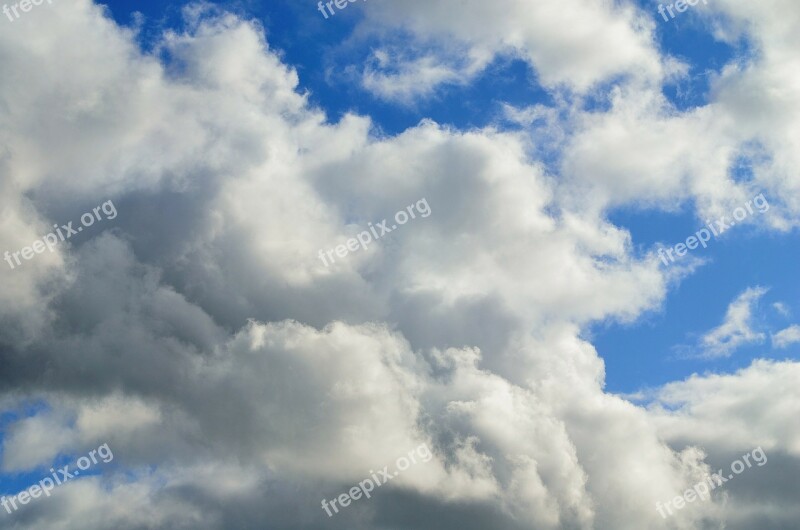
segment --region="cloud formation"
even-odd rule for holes
[[[604,392],[605,366],[584,332],[593,321],[631,321],[661,305],[669,285],[655,258],[634,253],[630,233],[608,221],[607,208],[625,201],[669,205],[691,196],[708,212],[741,193],[746,184],[726,190],[727,141],[743,139],[722,125],[704,130],[717,107],[676,115],[656,92],[678,66],[653,43],[653,23],[638,8],[571,0],[556,4],[452,2],[368,3],[368,20],[403,25],[417,36],[446,33],[464,48],[455,67],[417,58],[400,69],[407,78],[390,98],[415,97],[412,80],[422,80],[423,96],[443,82],[467,82],[486,58],[503,53],[520,53],[535,66],[545,87],[584,92],[619,75],[632,77],[613,90],[608,111],[544,112],[563,152],[562,175],[531,155],[536,132],[493,128],[459,131],[425,120],[395,136],[378,136],[369,117],[347,114],[336,124],[307,102],[296,73],[269,44],[260,25],[205,4],[184,9],[184,29],[165,31],[153,53],[142,52],[132,30],[119,27],[89,0],[77,0],[67,8],[43,10],[0,31],[0,136],[5,141],[0,161],[0,245],[13,249],[46,233],[51,225],[112,197],[119,212],[116,222],[0,277],[0,385],[4,410],[16,417],[2,437],[4,473],[46,469],[59,457],[107,442],[115,450],[114,468],[65,485],[49,502],[27,506],[13,517],[17,529],[165,528],[244,529],[270,524],[282,529],[331,528],[585,529],[698,528],[725,520],[720,499],[664,522],[653,506],[690,486],[709,467],[706,458],[727,458],[731,443],[761,443],[794,469],[800,456],[791,418],[798,391],[790,383],[797,365],[758,363],[736,375],[693,378],[661,390],[662,407],[645,408]],[[426,196],[433,215],[332,266],[322,266],[316,252]],[[329,520],[318,503],[425,442],[433,460],[408,470],[374,497]],[[750,307],[764,292],[755,287],[733,302],[724,323],[703,340],[708,349],[726,354],[759,336],[750,327]],[[764,499],[784,501],[789,490],[741,479],[731,529],[749,529]],[[720,78],[722,96],[748,81],[730,70]],[[759,178],[780,190],[795,186],[767,168]],[[790,164],[789,145],[774,144],[774,164]],[[376,51],[375,92],[397,79],[379,77],[381,53]],[[653,146],[672,136],[681,138],[655,158]],[[767,129],[754,115],[744,122],[755,136]],[[736,418],[744,409],[760,428],[752,432]],[[782,227],[791,225],[798,207],[789,199]],[[786,502],[774,520],[787,520],[797,510]],[[756,416],[776,402],[776,417]],[[713,399],[718,390],[740,402]]]
[[[752,287],[744,291],[728,306],[723,323],[703,335],[699,341],[702,348],[702,355],[707,358],[722,357],[728,357],[741,346],[762,341],[766,335],[753,329],[753,312],[756,304],[768,290],[762,287]]]
[[[800,342],[800,326],[796,325],[792,325],[772,335],[772,343],[775,348],[785,348],[794,343]]]

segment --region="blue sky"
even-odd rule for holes
[[[608,390],[629,393],[685,378],[693,373],[714,372],[731,373],[748,365],[756,358],[798,360],[798,344],[779,349],[773,348],[769,338],[770,332],[777,332],[796,322],[797,304],[800,293],[794,272],[799,258],[797,234],[765,234],[749,227],[729,231],[726,237],[709,243],[708,249],[697,248],[693,253],[707,262],[672,288],[661,310],[644,316],[632,324],[604,324],[595,327],[593,341],[606,362]],[[674,350],[675,346],[694,343],[698,337],[722,323],[728,304],[750,286],[764,286],[770,289],[759,304],[756,319],[759,328],[768,334],[764,343],[746,345],[726,359],[686,359]],[[646,248],[663,243],[667,246],[680,243],[705,225],[692,214],[645,214],[634,212],[615,212],[611,220],[630,230],[635,244]],[[783,303],[792,312],[788,315],[782,314],[772,306],[777,302]]]

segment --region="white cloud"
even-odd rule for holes
[[[491,4],[477,0],[446,0],[434,3],[411,0],[400,3],[371,3],[365,7],[367,14],[364,26],[410,30],[415,37],[407,46],[429,47],[432,42],[441,42],[445,48],[466,48],[469,56],[485,58],[480,62],[487,64],[486,58],[501,55],[516,55],[528,61],[536,70],[543,84],[552,88],[560,86],[583,91],[615,75],[628,75],[649,80],[659,80],[674,66],[665,66],[653,43],[654,22],[647,15],[628,3],[612,6],[596,0],[565,0],[556,4],[532,3],[521,0],[502,0]],[[476,73],[474,61],[462,67],[462,75],[469,76]]]
[[[796,378],[800,372],[800,363],[759,360],[734,374],[722,375],[693,376],[685,381],[670,383],[658,391],[655,412],[661,429],[673,443],[683,443],[691,441],[707,448],[737,450],[756,447],[761,444],[767,450],[771,449],[789,452],[796,456],[800,455],[800,428],[788,418],[798,413]]]
[[[794,343],[800,342],[800,325],[793,325],[772,335],[772,341],[773,347],[780,348],[785,348]]]
[[[465,85],[488,64],[490,57],[476,53],[464,60],[459,57],[444,58],[432,53],[417,57],[407,57],[407,50],[392,48],[373,50],[372,56],[367,60],[361,76],[361,83],[364,88],[380,98],[390,101],[396,101],[410,106],[420,98],[432,96],[442,84]]]
[[[779,313],[784,316],[788,316],[792,313],[791,312],[787,305],[781,302],[777,302],[773,303],[773,308]]]
[[[715,472],[721,468],[727,472],[733,462],[758,447],[762,447],[769,461],[762,467],[754,467],[725,485],[721,499],[728,498],[724,505],[710,508],[715,517],[724,517],[729,528],[755,528],[767,516],[775,528],[790,528],[800,515],[794,494],[793,477],[800,471],[800,428],[795,420],[800,411],[797,381],[800,376],[800,363],[757,360],[748,367],[730,375],[694,376],[684,381],[669,384],[658,391],[656,400],[651,407],[651,414],[659,426],[659,433],[674,447],[684,447],[688,444],[702,447],[709,456],[710,471]],[[760,499],[767,496],[772,499],[770,509],[763,511]]]
[[[737,297],[728,307],[723,323],[702,336],[699,343],[702,356],[707,358],[728,357],[737,349],[742,346],[763,341],[765,335],[752,329],[753,325],[752,318],[755,305],[768,290],[761,287],[753,287],[746,290]]]

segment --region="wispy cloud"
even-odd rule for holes
[[[702,351],[700,356],[706,358],[729,357],[735,350],[744,345],[763,341],[765,337],[763,333],[755,331],[752,324],[752,315],[755,304],[768,291],[764,287],[753,287],[746,290],[737,297],[728,307],[725,318],[722,324],[705,334],[700,340]]]
[[[776,302],[772,304],[772,306],[777,312],[784,316],[789,316],[790,314],[790,309],[784,303],[780,302]]]
[[[419,98],[429,97],[442,85],[465,85],[484,69],[491,59],[491,54],[471,53],[468,59],[445,57],[430,53],[415,56],[406,49],[386,47],[374,51],[364,67],[361,79],[362,86],[376,97],[401,104],[410,105]]]
[[[772,335],[772,343],[774,348],[785,348],[794,343],[800,342],[800,325],[793,325]]]

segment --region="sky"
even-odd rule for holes
[[[797,529],[800,518],[800,283],[800,69],[800,5],[789,0],[699,0],[693,5],[640,0],[358,0],[327,8],[309,1],[163,2],[48,0],[38,5],[5,4],[0,23],[0,529],[482,529]],[[695,488],[718,472],[729,479],[704,497]]]

